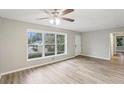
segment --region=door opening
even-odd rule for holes
[[[75,38],[75,56],[77,56],[81,54],[81,36],[80,35],[76,35]]]
[[[110,40],[111,44],[110,48],[111,52],[110,53],[111,61],[117,63],[124,63],[124,32],[114,32],[116,33],[111,33],[110,36]]]

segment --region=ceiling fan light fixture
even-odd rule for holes
[[[41,20],[48,19],[50,24],[57,25],[59,25],[61,23],[61,19],[62,20],[70,22],[74,22],[75,20],[71,18],[67,18],[64,16],[74,11],[74,9],[63,9],[65,10],[61,9],[51,9],[53,10],[50,9],[46,10],[45,8],[44,11],[48,16],[49,17],[38,18],[38,20]]]
[[[53,18],[49,20],[49,23],[56,25],[59,25],[60,23],[60,18]]]

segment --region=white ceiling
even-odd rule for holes
[[[74,18],[75,20],[75,22],[70,22],[64,21],[62,20],[60,25],[54,26],[56,25],[51,25],[48,20],[36,20],[36,19],[41,17],[45,17],[48,15],[46,14],[41,10],[30,9],[20,10],[16,9],[16,10],[11,9],[10,11],[10,9],[6,10],[1,9],[0,12],[0,16],[3,17],[7,18],[12,19],[28,22],[38,24],[50,26],[66,29],[70,30],[83,32],[84,31],[92,31],[102,29],[106,29],[118,27],[124,27],[124,11],[123,9],[119,10],[116,9],[112,10],[106,9],[108,10],[96,9],[75,9],[75,11],[69,14],[65,15],[65,17]]]

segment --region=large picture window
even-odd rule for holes
[[[66,42],[67,38],[67,35],[63,33],[56,33],[42,32],[38,32],[28,31],[28,59],[43,58],[43,57],[54,56],[64,54],[68,53],[67,52],[67,40]]]

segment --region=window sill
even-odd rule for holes
[[[63,54],[59,54],[50,56],[46,56],[37,58],[27,59],[28,62],[35,61],[35,60],[39,60],[48,58],[52,58],[60,56],[64,56],[68,54],[65,53]]]

